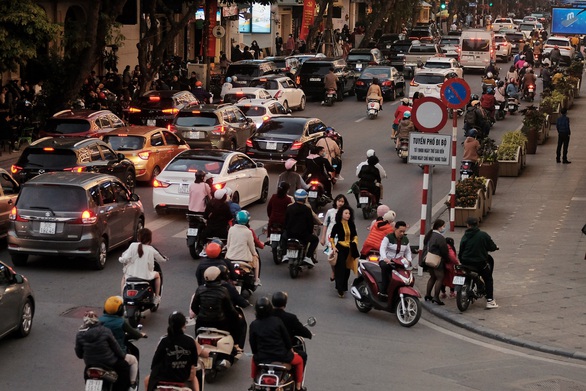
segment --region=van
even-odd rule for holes
[[[477,30],[469,30],[467,31],[463,31],[460,40],[460,63],[464,69],[484,69],[489,65],[491,60],[496,61],[496,45],[493,31]]]

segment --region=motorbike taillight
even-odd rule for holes
[[[88,368],[86,372],[87,377],[93,379],[101,378],[103,375],[105,371],[101,369],[95,368]]]
[[[211,338],[200,338],[202,337],[198,338],[198,343],[199,341],[200,345],[206,345],[217,346],[217,339]]]
[[[263,385],[272,386],[276,386],[278,382],[278,380],[276,376],[263,376],[260,380],[260,384]]]
[[[127,290],[126,295],[130,297],[133,297],[137,295],[138,294],[138,290]]]
[[[378,264],[379,260],[379,256],[377,255],[369,255],[368,258],[369,261],[372,262],[377,262]]]

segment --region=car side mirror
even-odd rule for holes
[[[264,167],[264,163],[260,162],[256,162],[256,167],[258,168],[262,168]]]
[[[130,199],[131,201],[136,202],[140,201],[140,197],[135,193],[132,193],[130,197]]]
[[[24,279],[22,275],[18,274],[15,274],[14,277],[15,282],[18,284],[20,284],[24,283]]]
[[[288,109],[287,112],[287,114],[292,114],[292,110],[290,109]]]
[[[119,161],[124,160],[125,158],[125,157],[122,153],[118,153],[117,156]]]

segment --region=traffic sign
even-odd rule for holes
[[[468,84],[464,79],[460,78],[452,78],[444,82],[441,88],[440,93],[442,100],[447,107],[453,109],[457,109],[464,108],[469,102],[471,94],[470,88]]]
[[[438,133],[445,125],[448,119],[446,107],[442,101],[433,97],[424,97],[414,101],[412,111],[412,120],[419,131],[427,133]]]
[[[450,165],[451,141],[451,136],[447,135],[433,134],[426,134],[411,132],[410,135],[408,162],[413,163],[427,165]]]

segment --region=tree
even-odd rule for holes
[[[4,1],[0,2],[0,72],[10,71],[15,71],[19,65],[24,64],[31,59],[36,58],[38,49],[44,47],[49,42],[55,38],[59,28],[57,25],[49,22],[43,9],[37,5],[31,0],[21,0],[17,1]]]

